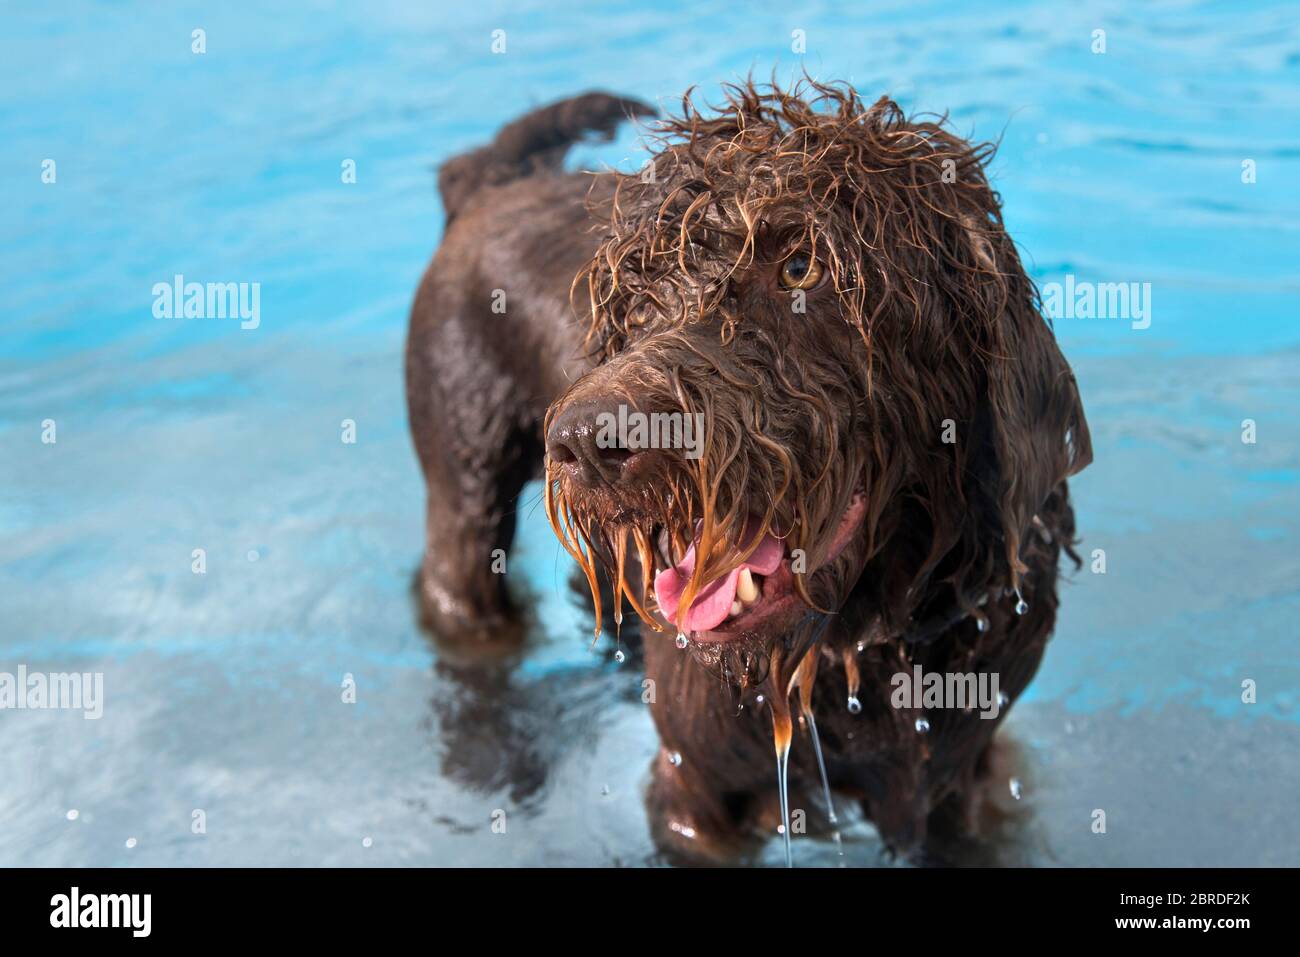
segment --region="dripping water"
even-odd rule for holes
[[[783,836],[787,869],[793,867],[788,800],[788,764],[792,735],[792,725],[787,702],[781,706],[777,705],[780,695],[773,699],[772,711],[778,788],[779,793],[781,822],[780,830]]]
[[[820,641],[830,620],[825,616],[817,628],[809,647],[790,679],[787,695],[797,687],[799,695],[801,716],[809,732],[820,777],[828,822],[832,829],[832,834],[839,856],[843,857],[842,839],[837,826],[838,822],[813,707],[812,700],[820,658]]]
[[[838,856],[842,859],[844,855],[842,836],[838,828],[838,820],[835,811],[815,718],[810,707],[804,713],[812,742],[821,780],[828,821],[832,829],[832,839],[835,845]]]
[[[789,697],[792,688],[798,678],[799,669],[795,670],[787,683],[783,678],[783,649],[779,646],[771,652],[769,663],[770,699],[769,703],[772,716],[780,816],[779,830],[783,837],[787,868],[793,868],[789,807],[789,758],[793,734]]]
[[[838,824],[834,808],[816,722],[812,712],[809,708],[803,713],[808,726],[822,785],[824,800],[826,805],[828,822],[832,825]]]

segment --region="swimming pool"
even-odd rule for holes
[[[670,105],[686,86],[800,70],[894,96],[909,110],[946,111],[961,134],[1002,140],[992,174],[1034,279],[1061,292],[1122,284],[1136,297],[1112,319],[1062,313],[1056,328],[1082,386],[1097,457],[1072,484],[1087,564],[1064,589],[1061,620],[1040,674],[1006,725],[1022,754],[1021,799],[990,859],[1033,864],[1300,864],[1291,797],[1300,792],[1299,364],[1300,28],[1284,5],[1102,5],[965,3],[762,6],[740,18],[718,3],[602,4],[562,11],[542,3],[438,8],[385,2],[275,10],[88,3],[8,12],[0,50],[9,78],[0,94],[4,351],[0,357],[0,671],[103,673],[102,719],[67,710],[0,711],[0,865],[331,864],[657,864],[640,797],[656,742],[635,671],[589,645],[588,610],[569,590],[567,565],[535,505],[521,528],[518,556],[539,621],[523,658],[489,665],[445,656],[416,627],[409,586],[422,549],[422,485],[407,436],[400,357],[410,296],[442,230],[432,168],[531,106],[591,87]],[[154,287],[175,278],[259,284],[258,322],[156,317]],[[574,156],[575,166],[637,168],[642,155],[632,133]],[[881,863],[872,829],[860,823],[844,834],[850,864]],[[800,865],[838,863],[831,845],[806,838],[795,846]],[[1090,830],[1096,808],[1107,810],[1107,834]],[[506,53],[491,53],[493,30],[505,30]]]

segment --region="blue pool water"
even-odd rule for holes
[[[1075,574],[1044,667],[1006,726],[1019,751],[1022,796],[993,847],[996,861],[1044,864],[1300,864],[1293,803],[1300,790],[1300,557],[1300,362],[1300,26],[1290,4],[958,3],[760,4],[742,16],[730,4],[670,0],[652,5],[220,4],[77,3],[6,8],[0,39],[0,279],[0,671],[103,672],[103,718],[50,710],[0,711],[0,864],[657,864],[640,798],[656,743],[634,670],[589,647],[588,619],[538,508],[529,507],[516,558],[539,618],[522,660],[486,665],[444,656],[416,627],[408,586],[420,556],[423,490],[406,434],[400,359],[408,301],[442,230],[432,168],[532,105],[596,86],[670,105],[686,86],[800,69],[895,97],[909,110],[947,111],[960,132],[1003,142],[992,171],[1012,230],[1038,282],[1150,282],[1150,327],[1119,319],[1060,319],[1057,331],[1081,381],[1097,460],[1074,484],[1085,556],[1104,548],[1107,572]],[[154,318],[152,287],[180,273],[193,280],[260,283],[260,324]],[[631,131],[612,144],[578,150],[574,166],[636,168],[642,155]],[[846,833],[848,861],[880,863],[873,831],[859,822]],[[833,863],[830,846],[808,838],[795,846],[801,864]],[[1107,834],[1091,832],[1094,809],[1107,811]],[[494,29],[506,30],[506,53],[489,52]],[[342,420],[356,422],[357,443],[340,442]],[[191,573],[196,548],[206,550],[207,574]],[[191,52],[194,29],[206,30],[206,54]],[[341,701],[345,674],[356,684],[356,704]],[[806,54],[791,52],[793,30],[804,30]],[[356,183],[340,182],[344,161],[355,161]]]

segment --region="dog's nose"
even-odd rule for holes
[[[550,461],[561,466],[574,480],[592,488],[603,483],[613,486],[623,481],[630,460],[645,453],[624,446],[619,439],[617,406],[597,400],[572,403],[558,413],[546,433],[546,451]]]

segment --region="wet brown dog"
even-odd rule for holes
[[[1090,440],[1074,379],[1041,312],[983,171],[992,147],[965,143],[941,123],[907,118],[888,99],[866,106],[851,89],[806,81],[796,90],[729,86],[724,104],[659,123],[654,159],[640,175],[571,175],[559,167],[566,147],[587,131],[609,132],[623,116],[651,112],[635,102],[593,93],[534,112],[503,129],[492,145],[449,162],[440,174],[449,228],[415,301],[406,357],[411,425],[428,486],[427,545],[420,586],[432,626],[445,633],[492,632],[514,617],[492,557],[509,548],[518,494],[545,454],[547,515],[592,585],[598,615],[628,604],[648,626],[644,655],[662,747],[648,795],[652,822],[663,845],[716,856],[773,824],[774,758],[793,737],[791,708],[807,735],[819,735],[830,788],[859,803],[893,850],[923,855],[928,836],[969,827],[996,726],[1034,674],[1055,621],[1059,553],[1070,550],[1075,525],[1064,479],[1091,460]],[[997,679],[998,706],[897,693],[917,665],[927,675]],[[789,763],[793,806],[816,806],[822,793],[813,747],[796,747]]]

